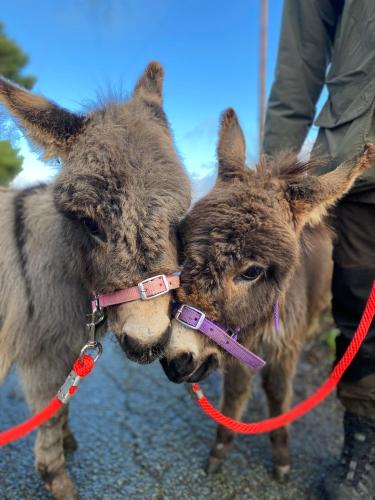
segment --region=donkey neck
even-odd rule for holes
[[[69,232],[66,227],[72,223],[56,210],[53,199],[53,186],[40,185],[15,193],[14,203],[15,211],[15,221],[14,232],[20,269],[29,303],[29,314],[36,305],[43,309],[43,302],[51,303],[55,300],[71,302],[73,298],[79,303],[88,299],[89,294],[84,285],[83,276],[83,265],[80,259],[80,255],[72,240],[69,240]]]

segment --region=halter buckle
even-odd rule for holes
[[[170,285],[167,277],[165,274],[161,274],[144,280],[137,284],[140,294],[142,300],[150,300],[157,297],[165,294],[169,292],[170,290]],[[149,283],[159,279],[161,279],[164,285],[164,290],[152,293],[153,294],[148,295],[146,286]]]
[[[182,304],[184,305],[180,306],[175,315],[175,319],[184,325],[195,330],[199,330],[203,323],[206,317],[204,313],[198,309],[191,306],[189,306],[185,304]],[[193,311],[199,315],[199,318],[193,318],[197,320],[197,322],[193,325],[191,324],[187,321],[180,317],[183,312],[185,307],[186,308],[191,311]]]

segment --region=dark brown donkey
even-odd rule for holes
[[[147,278],[178,270],[175,226],[190,205],[190,185],[174,147],[172,136],[162,108],[162,91],[163,71],[159,63],[151,63],[136,85],[133,95],[128,101],[109,103],[84,116],[74,114],[41,97],[32,94],[0,78],[0,99],[19,122],[36,146],[43,148],[47,157],[59,157],[62,161],[62,168],[54,183],[48,186],[37,186],[23,190],[0,189],[0,383],[13,363],[19,368],[30,409],[35,412],[46,405],[64,381],[75,359],[88,339],[85,324],[91,291],[106,294],[136,285]],[[114,332],[129,358],[143,363],[150,362],[161,355],[170,335],[170,293],[151,300],[140,300],[108,308],[107,321],[102,324],[99,338],[108,328]],[[64,449],[75,447],[75,442],[67,424],[67,407],[38,431],[35,450],[36,466],[55,499],[75,498],[75,488],[65,470]]]
[[[273,161],[262,161],[254,171],[245,167],[245,143],[243,134],[234,111],[229,108],[222,117],[218,152],[219,171],[216,184],[210,193],[195,205],[182,224],[181,230],[185,259],[178,296],[179,302],[193,306],[206,313],[207,318],[228,326],[241,328],[238,338],[240,342],[266,359],[267,365],[262,371],[264,388],[267,395],[270,415],[275,416],[287,410],[291,401],[293,376],[300,353],[306,338],[317,331],[320,313],[329,305],[331,273],[331,233],[324,225],[323,219],[329,207],[349,189],[356,177],[368,168],[375,156],[375,147],[369,144],[356,160],[339,166],[336,170],[319,178],[310,174],[315,162],[301,162],[290,155],[283,155]],[[228,356],[202,334],[191,329],[174,320],[172,324],[172,336],[162,363],[168,377],[175,382],[196,382],[218,366],[224,369],[223,413],[236,419],[241,417],[249,397],[252,375],[246,367]],[[282,428],[271,433],[273,459],[276,476],[282,480],[290,471],[287,428]],[[219,426],[215,443],[210,455],[209,470],[217,469],[226,455],[234,436],[232,432]],[[275,331],[273,320],[273,306],[277,300],[280,312],[280,332]]]

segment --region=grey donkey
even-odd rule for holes
[[[218,152],[218,176],[215,186],[208,195],[196,203],[181,225],[182,245],[185,257],[180,286],[177,295],[179,302],[191,305],[206,313],[208,318],[228,327],[240,327],[239,342],[257,353],[264,354],[267,365],[262,371],[264,389],[267,397],[270,417],[288,410],[291,401],[293,376],[301,350],[307,338],[319,333],[319,319],[322,312],[329,306],[332,269],[332,231],[327,228],[325,217],[329,208],[350,189],[355,179],[371,167],[375,158],[375,145],[368,144],[356,159],[338,166],[334,171],[319,177],[312,175],[312,169],[319,164],[319,160],[300,161],[292,154],[283,153],[277,158],[261,161],[255,169],[245,168],[246,150],[244,136],[236,115],[232,109],[228,109],[222,116]],[[253,372],[229,356],[204,335],[174,320],[172,324],[172,335],[162,364],[169,378],[175,382],[197,382],[219,366],[224,372],[222,410],[224,414],[240,420],[250,395]],[[270,433],[275,476],[279,479],[285,479],[291,470],[288,446],[288,430],[284,427]],[[209,472],[217,470],[228,453],[235,433],[220,426],[209,459]],[[280,306],[280,331],[275,330],[273,318],[273,307],[276,301]]]
[[[107,103],[84,116],[74,114],[39,96],[30,93],[4,79],[0,79],[0,100],[17,120],[35,146],[42,149],[46,158],[56,157],[62,160],[62,168],[52,185],[39,185],[22,190],[0,189],[0,383],[13,363],[17,365],[31,411],[36,412],[46,405],[64,381],[87,338],[85,316],[89,311],[90,292],[108,293],[134,285],[148,277],[178,270],[175,226],[190,205],[190,184],[175,150],[172,136],[162,105],[163,68],[157,63],[151,62],[138,82],[129,101]],[[128,357],[143,363],[151,362],[161,355],[170,338],[170,293],[148,301],[139,301],[110,307],[105,321],[97,331],[100,337],[109,329],[114,332]],[[57,499],[76,498],[76,489],[65,468],[64,449],[77,447],[68,425],[68,410],[64,410],[38,430],[35,448],[36,466],[53,497]]]

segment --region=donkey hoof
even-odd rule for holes
[[[278,482],[282,482],[283,483],[289,481],[291,473],[291,466],[289,465],[275,465],[273,469],[273,476]]]
[[[46,488],[50,491],[51,495],[54,500],[78,500],[79,498],[77,494],[75,486],[73,482],[64,470],[59,473],[55,474],[48,478],[44,478]]]
[[[214,474],[220,471],[221,468],[223,463],[223,459],[212,456],[210,456],[206,467],[206,473],[209,475]]]
[[[78,447],[77,441],[72,433],[70,433],[64,437],[63,442],[63,447],[65,451],[70,452],[76,451]]]

